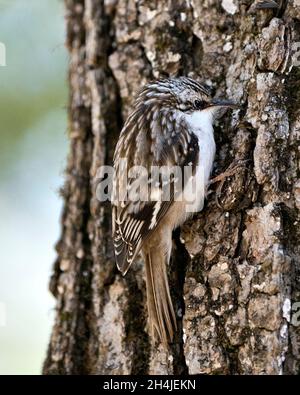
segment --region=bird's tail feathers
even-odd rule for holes
[[[177,327],[175,314],[169,288],[167,272],[167,256],[157,249],[152,248],[144,254],[145,261],[146,275],[147,299],[149,319],[150,331],[154,337],[158,336],[162,343],[167,347],[168,343],[173,341],[172,340]]]

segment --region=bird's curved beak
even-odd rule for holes
[[[231,100],[215,98],[213,99],[212,99],[209,108],[214,120],[221,118],[226,112],[228,109],[232,109],[239,108],[239,107],[236,103]]]
[[[231,100],[215,98],[216,99],[212,99],[211,102],[210,107],[215,107],[232,108],[237,108],[239,107],[236,103]]]

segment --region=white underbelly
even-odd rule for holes
[[[193,133],[198,137],[199,151],[199,159],[195,174],[195,176],[191,179],[186,187],[188,188],[188,200],[185,196],[187,214],[197,212],[202,210],[207,190],[208,182],[209,182],[215,156],[215,151],[216,149],[213,131],[212,123],[207,120],[199,119],[196,114],[187,119],[193,130]]]
[[[190,213],[190,214],[201,211],[204,205],[205,198],[208,184],[210,179],[210,175],[212,170],[215,153],[215,143],[209,139],[206,141],[202,140],[199,146],[199,163],[197,166],[195,174],[190,180],[187,184],[184,191],[184,199],[186,202],[186,206],[187,214]]]

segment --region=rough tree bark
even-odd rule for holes
[[[255,8],[258,1],[216,0],[66,0],[67,45],[70,55],[69,81],[70,85],[69,124],[70,150],[63,189],[64,207],[62,219],[62,234],[57,246],[58,257],[55,263],[50,287],[57,300],[57,311],[44,368],[44,374],[170,374],[179,373],[200,374],[295,374],[299,372],[300,350],[300,331],[297,320],[291,318],[293,303],[300,301],[299,224],[300,196],[299,148],[300,130],[300,67],[292,67],[294,43],[300,42],[300,0],[282,1],[279,9],[267,10]],[[136,91],[149,80],[168,75],[188,75],[206,81],[218,95],[224,94],[241,103],[242,107],[233,117],[227,115],[216,128],[217,154],[214,175],[219,174],[237,159],[248,160],[246,167],[241,167],[234,176],[214,186],[203,211],[174,233],[174,251],[169,273],[172,294],[178,315],[179,329],[173,346],[169,353],[151,343],[147,333],[147,316],[143,263],[138,261],[124,279],[116,270],[111,243],[110,205],[96,199],[97,169],[103,164],[111,164],[114,147]]]

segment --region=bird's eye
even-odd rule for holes
[[[194,105],[196,109],[200,110],[204,109],[207,105],[208,104],[204,101],[197,99],[194,101]]]

